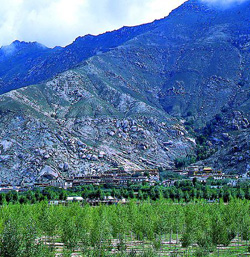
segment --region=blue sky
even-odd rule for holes
[[[0,46],[9,44],[16,39],[26,41],[37,41],[47,46],[52,47],[56,45],[64,46],[72,42],[78,36],[82,36],[86,34],[97,34],[116,29],[125,25],[129,26],[136,25],[152,21],[168,15],[170,11],[182,4],[186,0],[0,0]]]

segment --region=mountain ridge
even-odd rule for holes
[[[84,35],[86,36],[76,38],[74,42],[63,48],[64,47],[47,48],[47,52],[43,52],[38,56],[28,56],[28,58],[22,58],[23,65],[19,65],[15,70],[9,63],[2,63],[1,68],[7,66],[6,71],[9,70],[6,74],[0,74],[0,78],[2,82],[0,86],[0,94],[4,93],[11,90],[46,80],[81,63],[83,61],[101,52],[106,52],[113,48],[118,46],[140,34],[142,34],[149,30],[158,26],[166,21],[171,17],[176,15],[176,10],[180,10],[185,9],[189,11],[206,10],[206,11],[211,10],[207,5],[202,3],[199,1],[188,1],[175,10],[172,11],[169,15],[162,19],[156,20],[152,22],[136,26],[127,27],[125,26],[119,29],[101,34],[96,36],[90,35]],[[33,60],[32,66],[29,65],[31,57]],[[23,55],[19,51],[18,55]],[[11,64],[15,63],[15,59]],[[1,48],[0,50],[0,56],[1,54]]]
[[[161,20],[155,20],[154,22],[132,27],[123,27],[114,31],[106,32],[96,36],[90,35],[81,36],[75,39],[75,41],[65,47],[46,48],[47,51],[43,51],[40,55],[31,56],[33,60],[32,66],[29,65],[30,61],[30,55],[27,59],[24,52],[24,54],[21,67],[17,67],[17,71],[8,63],[2,61],[1,67],[7,66],[5,74],[0,74],[0,79],[2,82],[0,85],[0,94],[25,86],[43,81],[51,78],[59,73],[66,71],[68,69],[72,68],[88,58],[101,52],[105,52],[125,42],[135,35],[142,33],[149,27],[153,26]],[[14,43],[21,41],[15,40],[11,45],[0,48],[0,56],[4,54],[4,48],[8,48]],[[40,44],[36,42],[22,42],[31,46],[35,44]],[[19,51],[18,55],[23,55]]]

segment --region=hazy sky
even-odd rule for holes
[[[82,36],[86,34],[98,34],[109,30],[113,30],[126,25],[136,25],[152,21],[168,15],[171,10],[182,4],[186,0],[0,0],[0,46],[9,44],[16,39],[26,41],[37,41],[50,47],[57,45],[63,46],[72,42],[78,36]]]

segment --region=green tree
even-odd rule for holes
[[[73,218],[71,218],[69,219],[68,217],[64,220],[62,228],[62,241],[68,249],[72,250],[77,246],[79,237],[79,232]]]
[[[6,203],[6,195],[4,193],[0,193],[0,205],[4,205],[2,204]]]
[[[67,198],[67,194],[64,190],[60,192],[59,196],[59,200],[66,200]]]
[[[0,246],[0,250],[1,256],[6,257],[13,257],[13,256],[17,257],[21,256],[22,237],[20,232],[17,226],[14,221],[10,219],[10,220],[7,221],[4,227],[3,233],[1,239]]]

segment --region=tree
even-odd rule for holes
[[[9,191],[6,195],[6,200],[8,204],[9,202],[13,201],[13,196],[12,191]]]
[[[139,190],[138,193],[138,198],[139,200],[143,200],[144,199],[143,194],[141,190]]]
[[[150,190],[150,194],[149,192],[150,197],[152,200],[156,200],[156,192],[154,187],[153,186]]]
[[[6,201],[6,195],[4,193],[0,193],[0,205],[3,205]]]
[[[21,256],[21,254],[20,250],[22,245],[22,241],[21,234],[18,228],[16,223],[12,220],[11,219],[6,222],[3,233],[1,239],[0,246],[0,250],[1,256],[7,257],[11,257],[15,256],[16,257]]]
[[[197,182],[197,178],[195,176],[192,181],[194,187],[195,187]]]
[[[22,248],[22,256],[25,257],[38,257],[43,256],[44,253],[48,252],[43,248],[45,248],[43,244],[39,241],[37,241],[37,230],[34,224],[33,225],[34,221],[30,220],[26,226],[24,227],[24,231],[22,231],[22,239],[23,243]]]
[[[250,200],[250,189],[249,187],[246,191],[246,196],[245,196],[247,200]]]
[[[170,195],[169,190],[165,189],[163,192],[163,197],[167,199],[171,198],[170,197]]]
[[[237,198],[242,199],[242,200],[245,199],[245,194],[244,190],[243,190],[240,188],[237,193]]]
[[[184,194],[182,190],[180,188],[179,190],[178,188],[176,197],[179,202],[184,196]]]
[[[212,193],[209,187],[207,185],[205,188],[204,194],[204,198],[208,200],[210,200],[212,196]]]
[[[28,202],[28,201],[27,197],[23,196],[22,195],[19,199],[20,204],[27,204]]]
[[[82,197],[85,199],[87,199],[89,197],[90,193],[88,189],[86,187],[82,193]]]
[[[230,190],[226,190],[224,193],[223,198],[224,202],[229,202],[230,201],[232,197],[231,192]]]
[[[184,198],[186,202],[189,202],[190,200],[190,196],[188,192],[185,192],[184,194]]]
[[[48,200],[52,200],[57,198],[57,197],[56,193],[51,189],[53,188],[46,188],[45,190],[44,188],[43,195],[47,197]]]
[[[196,188],[192,188],[190,196],[194,199],[195,198],[197,198],[197,189]]]
[[[129,198],[133,199],[134,197],[134,192],[131,188],[131,190],[129,190]]]
[[[77,245],[78,244],[79,232],[73,218],[67,219],[69,218],[66,218],[63,223],[62,230],[62,241],[68,249],[73,250]]]
[[[59,200],[66,200],[67,198],[67,194],[64,190],[60,192],[59,196]]]

